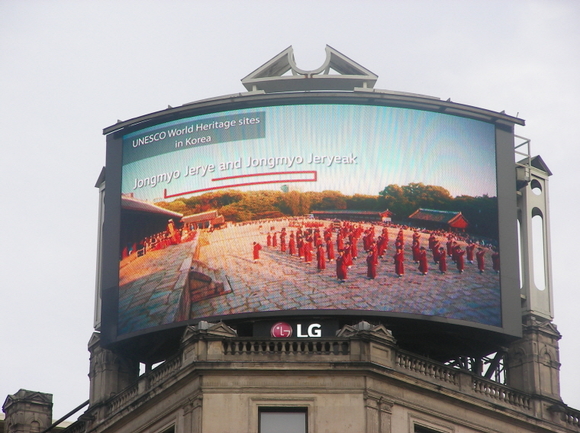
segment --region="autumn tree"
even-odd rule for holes
[[[174,212],[180,213],[184,215],[188,214],[189,208],[184,202],[182,199],[177,199],[171,202],[161,202],[157,203],[158,206]]]
[[[327,210],[346,209],[346,204],[345,197],[341,192],[327,190],[322,192],[309,192],[304,194],[309,197],[310,203],[310,210]]]
[[[284,193],[279,197],[278,206],[279,211],[286,215],[293,216],[297,216],[304,215],[310,212],[310,200],[308,196],[304,194],[297,191],[289,191]]]

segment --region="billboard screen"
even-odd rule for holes
[[[384,316],[435,320],[501,331],[505,326],[505,307],[502,303],[502,291],[514,289],[500,279],[500,239],[496,131],[493,123],[436,112],[386,106],[325,103],[263,106],[185,117],[125,133],[116,142],[122,144],[118,284],[114,291],[116,334],[122,337],[196,321],[278,314],[340,314]]]

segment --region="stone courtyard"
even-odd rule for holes
[[[150,253],[127,265],[121,274],[132,275],[122,279],[119,292],[119,333],[138,331],[150,327],[191,319],[195,320],[235,314],[287,310],[359,310],[436,316],[501,327],[501,299],[499,285],[499,275],[491,270],[491,260],[486,256],[487,271],[480,275],[475,264],[465,263],[465,272],[460,274],[448,259],[448,273],[441,274],[431,260],[428,275],[422,275],[411,259],[411,230],[405,230],[405,275],[399,279],[394,271],[393,256],[393,241],[399,229],[389,228],[390,245],[386,255],[378,264],[377,279],[367,279],[366,256],[363,251],[348,272],[348,278],[344,283],[336,279],[336,263],[327,261],[325,270],[318,271],[315,258],[311,264],[278,248],[266,247],[266,236],[269,230],[280,231],[284,226],[288,232],[295,230],[285,221],[264,224],[256,223],[229,226],[212,232],[205,230],[200,232],[195,240]],[[187,304],[189,312],[183,313],[184,294],[188,287],[187,279],[188,271],[201,266],[229,289],[221,295],[199,300]],[[253,241],[261,244],[260,260],[254,262],[252,252]],[[422,234],[421,245],[427,247],[428,235]]]

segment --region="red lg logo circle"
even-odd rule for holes
[[[287,338],[292,336],[293,330],[292,332],[292,327],[288,324],[284,322],[279,322],[272,326],[271,331],[271,336],[275,338]]]

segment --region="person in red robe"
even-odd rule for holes
[[[449,238],[446,244],[447,252],[447,256],[452,256],[453,252],[454,242],[451,238]]]
[[[312,243],[307,241],[305,242],[304,243],[304,259],[306,263],[311,263],[312,261]]]
[[[404,247],[404,233],[402,229],[400,229],[397,235],[396,242],[401,244],[401,247]]]
[[[439,267],[439,271],[444,275],[447,271],[447,261],[446,263],[447,255],[445,250],[442,246],[439,249],[439,256],[438,254],[439,263],[438,261]]]
[[[500,272],[500,257],[499,252],[494,249],[493,251],[494,251],[491,256],[492,262],[492,267],[495,272],[498,273]]]
[[[328,226],[324,231],[324,235],[323,235],[325,243],[326,242],[332,239],[332,226]]]
[[[372,239],[370,230],[366,230],[364,235],[363,238],[363,247],[366,252],[368,252],[370,248],[371,244],[373,240]]]
[[[272,245],[275,249],[277,246],[277,232],[274,232],[272,238]]]
[[[270,233],[268,233],[267,236],[267,247],[271,247],[272,241],[272,237]]]
[[[399,240],[397,239],[395,242],[395,250],[402,249],[403,249],[404,244]]]
[[[339,231],[337,235],[336,244],[337,242],[337,250],[340,251],[344,249],[344,242],[343,235],[341,231]]]
[[[477,264],[479,272],[479,273],[483,273],[485,269],[485,252],[486,252],[483,248],[479,247],[475,255],[476,255]]]
[[[256,242],[253,242],[253,256],[254,262],[257,262],[259,259],[259,253],[262,248],[260,244]]]
[[[459,273],[463,273],[464,271],[464,257],[465,251],[461,249],[461,248],[458,244],[455,249],[456,265],[457,269]]]
[[[413,243],[416,242],[420,243],[420,236],[421,236],[419,232],[417,231],[413,231],[412,239]]]
[[[353,237],[353,240],[351,244],[351,256],[353,260],[356,260],[358,257],[358,252],[357,243],[358,239],[355,237]]]
[[[280,248],[281,252],[286,252],[286,236],[285,232],[282,232],[280,236]]]
[[[344,282],[347,278],[347,266],[345,262],[344,256],[342,251],[338,251],[338,256],[336,260],[336,272],[337,278],[340,282]]]
[[[326,266],[325,253],[324,248],[320,244],[317,248],[317,269],[320,271],[325,270]]]
[[[288,248],[289,246],[289,254],[291,255],[295,255],[296,253],[296,245],[295,236],[293,232],[290,235],[289,243]]]
[[[376,251],[370,250],[369,254],[368,254],[366,259],[367,265],[367,277],[370,279],[375,279],[377,275],[377,271],[378,257]]]
[[[426,275],[428,271],[428,265],[427,252],[425,248],[426,247],[421,247],[418,254],[419,268],[418,268],[422,275]]]
[[[334,260],[335,258],[334,245],[331,239],[330,238],[326,240],[326,244],[327,258],[329,262],[335,261]]]
[[[403,276],[404,274],[404,254],[402,248],[398,248],[394,256],[395,272],[399,278]]]
[[[468,263],[472,264],[474,261],[474,251],[476,246],[473,242],[469,242],[469,243],[466,247],[466,259]]]
[[[438,264],[440,256],[440,251],[441,245],[439,241],[435,241],[435,242],[432,248],[433,259],[435,264]]]
[[[378,239],[377,248],[378,252],[378,256],[381,258],[384,256],[388,247],[388,238],[383,235],[380,235]]]
[[[389,237],[389,235],[387,227],[383,227],[381,235],[386,238],[388,243]]]
[[[372,252],[375,256],[375,258],[378,264],[378,247],[376,242],[374,241],[373,241],[370,246],[368,252]]]
[[[320,230],[321,229],[317,228],[313,231],[313,237],[314,245],[318,245],[318,240],[319,240],[321,236],[320,234]]]
[[[453,241],[451,258],[454,263],[457,263],[458,258],[457,257],[458,251],[461,249],[458,243],[454,241]]]
[[[352,251],[350,246],[351,245],[347,243],[343,252],[344,261],[347,267],[350,268],[353,264],[353,262],[351,252]]]
[[[167,236],[168,241],[168,245],[172,245],[179,244],[180,242],[180,234],[179,230],[177,230],[174,222],[172,218],[168,220],[167,228],[168,238]]]
[[[421,250],[419,245],[420,245],[418,240],[413,240],[412,249],[412,254],[413,260],[415,263],[419,263],[420,257],[420,252]]]
[[[435,235],[432,233],[431,233],[428,241],[429,243],[429,248],[433,251],[435,247],[435,245],[437,241]]]

